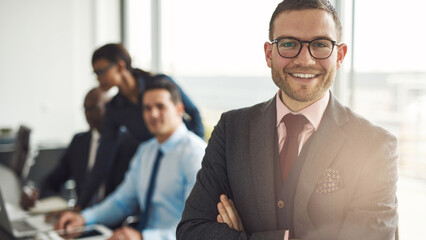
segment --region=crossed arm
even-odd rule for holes
[[[184,210],[181,221],[177,227],[176,234],[178,240],[191,239],[238,239],[242,240],[269,239],[283,239],[284,234],[284,230],[276,229],[271,225],[262,221],[256,222],[257,217],[266,215],[252,209],[251,210],[248,202],[242,202],[240,207],[233,194],[241,196],[241,191],[249,192],[251,187],[247,186],[237,191],[232,191],[232,185],[237,184],[245,180],[232,178],[236,174],[228,174],[241,166],[232,160],[237,158],[241,160],[242,156],[235,156],[237,148],[227,149],[227,146],[233,146],[231,137],[239,135],[243,141],[248,141],[249,137],[246,130],[249,126],[240,126],[242,121],[229,121],[228,116],[234,114],[232,113],[224,114],[213,132],[206,150],[201,168],[197,175],[197,180],[189,196],[186,201]],[[248,209],[241,216],[241,222],[246,218],[247,223],[244,227],[240,224],[238,229],[230,228],[229,225],[218,222],[218,204],[221,200],[219,198],[221,194],[225,194],[237,203],[236,209]],[[226,134],[226,129],[233,129],[234,135]],[[222,205],[226,208],[228,206],[225,201]],[[246,199],[250,202],[256,202],[252,199]],[[227,217],[222,215],[224,222]],[[238,145],[245,145],[243,142]],[[237,216],[236,211],[234,215]]]
[[[238,231],[244,231],[244,229],[240,216],[239,216],[234,203],[232,199],[228,199],[226,195],[222,194],[220,197],[220,201],[217,205],[218,210],[219,214],[217,216],[217,222],[220,223],[225,223],[230,227],[228,228],[234,229]],[[289,238],[289,232],[290,231],[286,230],[284,236],[284,240],[288,240]]]
[[[228,199],[226,195],[222,194],[220,197],[220,201],[217,205],[218,211],[219,213],[217,217],[217,222],[220,223],[224,223],[228,224],[229,228],[234,229],[238,231],[243,231],[244,229],[243,225],[239,216],[236,210],[234,203],[231,199]]]

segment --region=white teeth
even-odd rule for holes
[[[315,77],[315,74],[309,74],[295,73],[296,74],[291,74],[294,76],[300,78],[311,78]]]

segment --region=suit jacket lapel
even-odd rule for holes
[[[307,212],[308,202],[313,192],[318,180],[325,169],[331,164],[339,150],[344,143],[346,136],[340,128],[348,119],[345,109],[332,94],[328,106],[324,114],[319,127],[315,133],[312,136],[311,144],[306,157],[304,165],[300,173],[299,179],[295,195],[294,206],[294,221],[295,231],[298,237],[303,237],[302,233],[314,233],[315,229],[310,220]]]
[[[250,122],[250,159],[252,178],[254,181],[254,195],[256,198],[256,207],[263,212],[254,220],[264,226],[277,226],[275,203],[274,178],[274,162],[278,156],[276,128],[276,99],[275,97],[263,105],[259,112],[255,113]]]

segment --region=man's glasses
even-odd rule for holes
[[[115,65],[117,64],[114,62],[113,62],[111,63],[106,67],[102,69],[95,69],[94,72],[97,76],[101,76],[103,75]]]
[[[327,39],[315,39],[311,41],[301,41],[295,38],[288,37],[278,38],[271,42],[271,44],[277,44],[277,50],[280,56],[284,58],[294,58],[298,56],[302,49],[303,43],[307,43],[309,52],[312,57],[316,59],[326,59],[330,57],[333,51],[335,45],[338,45],[336,41],[334,41]]]

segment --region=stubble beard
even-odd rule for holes
[[[291,69],[285,68],[283,70],[276,68],[272,62],[271,70],[271,74],[274,82],[277,87],[284,93],[289,97],[294,100],[300,102],[313,102],[317,100],[323,96],[326,91],[330,88],[335,78],[336,73],[336,69],[332,69],[324,75],[322,73],[322,78],[313,89],[309,90],[307,86],[302,86],[298,89],[294,89],[289,82],[288,76],[286,73]]]

